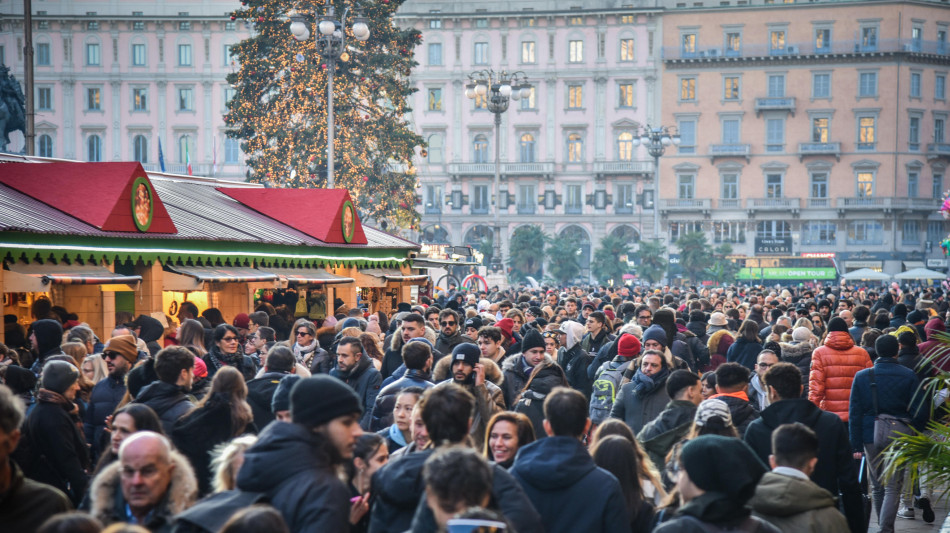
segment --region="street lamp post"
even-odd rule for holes
[[[327,189],[334,189],[334,145],[335,137],[333,84],[336,62],[342,58],[346,60],[346,28],[345,23],[349,8],[344,11],[343,15],[339,20],[335,20],[335,10],[332,5],[327,8],[326,14],[320,17],[316,27],[318,31],[313,34],[318,53],[326,61],[327,77],[327,125],[328,129],[327,138]],[[292,10],[290,14],[290,32],[297,41],[306,41],[312,35],[307,23],[307,17]],[[357,14],[350,29],[354,37],[359,41],[365,41],[369,39],[370,31],[366,20],[361,14]]]
[[[680,136],[674,127],[652,127],[647,125],[638,137],[633,138],[634,147],[641,144],[647,148],[649,154],[654,158],[653,206],[654,216],[653,241],[659,241],[659,212],[657,203],[659,199],[659,159],[664,153],[667,146],[674,145],[679,145],[681,141]]]
[[[465,87],[465,96],[470,99],[482,97],[487,99],[487,109],[494,114],[495,135],[494,166],[494,232],[492,268],[500,269],[502,265],[500,213],[500,138],[501,116],[508,108],[510,100],[516,100],[529,97],[531,88],[524,73],[518,72],[510,73],[506,71],[496,72],[490,69],[476,71],[469,75],[470,81]]]

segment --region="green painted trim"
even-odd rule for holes
[[[349,243],[352,241],[355,231],[357,221],[354,204],[348,200],[344,202],[341,212],[341,229],[345,243]],[[347,214],[350,214],[350,223],[349,228],[347,228]]]
[[[154,204],[156,196],[154,191],[148,179],[144,176],[140,176],[133,181],[131,192],[131,212],[134,224],[140,232],[147,232],[152,222],[154,213]],[[147,219],[144,223],[140,223],[136,213],[137,207],[136,202],[137,190],[140,185],[144,185],[148,194],[148,206],[149,210]]]

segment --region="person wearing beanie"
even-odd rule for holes
[[[701,382],[699,376],[687,370],[677,370],[672,372],[666,382],[667,393],[671,399],[662,412],[636,435],[637,440],[656,465],[666,465],[666,457],[675,444],[681,441],[691,428],[698,407],[703,401]]]
[[[478,332],[481,328],[483,326],[483,322],[481,318],[477,316],[469,318],[464,321],[464,335],[468,338],[470,342],[475,342],[478,336]]]
[[[622,332],[617,340],[606,347],[615,346],[616,354],[610,361],[602,361],[591,376],[593,381],[590,410],[590,416],[593,423],[599,425],[609,417],[617,395],[623,383],[623,376],[640,353],[642,348],[640,340],[634,334]],[[592,364],[597,364],[600,354]]]
[[[482,362],[481,351],[477,345],[470,343],[463,343],[456,346],[451,354],[450,365],[451,377],[441,382],[437,383],[435,388],[443,387],[453,384],[460,386],[474,396],[476,409],[472,421],[470,432],[477,449],[481,449],[484,443],[486,427],[492,416],[505,410],[505,402],[504,393],[500,387],[486,378],[486,365]]]
[[[104,443],[105,427],[105,418],[113,413],[127,391],[125,376],[136,362],[138,355],[136,340],[132,335],[121,335],[108,340],[103,350],[102,355],[109,373],[107,377],[95,384],[91,391],[84,415],[83,424],[84,435],[89,444],[93,462],[95,462]]]
[[[746,444],[738,439],[716,435],[702,435],[687,442],[682,448],[678,461],[679,467],[676,482],[683,504],[669,521],[662,523],[655,529],[655,533],[697,533],[713,529],[751,531],[759,533],[780,533],[779,529],[768,522],[753,516],[746,504],[753,496],[759,482],[767,469]]]
[[[899,349],[897,357],[899,363],[907,368],[915,371],[921,381],[933,375],[931,363],[920,365],[923,359],[918,348],[918,339],[917,335],[910,326],[906,325],[900,328],[895,332],[890,335],[897,337],[899,344]]]
[[[242,340],[246,340],[248,334],[251,326],[250,316],[246,313],[238,313],[234,318],[232,322],[233,326],[238,329],[239,334]]]
[[[297,380],[289,393],[291,423],[270,423],[260,434],[256,443],[244,452],[244,462],[237,476],[237,488],[242,491],[261,493],[280,512],[290,531],[349,531],[350,490],[337,476],[337,470],[352,458],[357,439],[362,433],[359,423],[363,410],[359,396],[342,381],[325,374]]]
[[[907,322],[904,326],[909,326],[914,328],[917,335],[920,339],[926,338],[925,325],[928,317],[922,312],[916,309],[907,314]]]
[[[293,374],[288,374],[281,378],[277,386],[274,391],[271,403],[271,411],[276,421],[283,422],[291,422],[290,405],[290,394],[293,387],[298,381],[302,379],[299,375]]]
[[[879,516],[880,531],[893,532],[900,502],[905,474],[903,470],[896,472],[885,482],[879,457],[890,440],[886,435],[884,439],[876,438],[875,419],[880,415],[889,415],[910,423],[899,431],[909,433],[911,428],[920,431],[924,431],[930,412],[924,401],[928,395],[919,393],[919,380],[914,371],[903,366],[897,360],[900,344],[897,338],[891,335],[881,335],[875,342],[875,350],[878,356],[871,368],[860,370],[854,377],[850,398],[848,422],[851,446],[854,452],[863,451],[871,471],[874,504]],[[925,508],[925,518],[933,519],[932,509]],[[930,507],[928,499],[926,507]]]
[[[907,323],[908,310],[906,305],[902,303],[897,303],[894,307],[891,314],[893,316],[889,322],[889,327],[898,328]]]
[[[669,354],[668,361],[671,367],[682,368],[697,369],[697,362],[691,352],[685,335],[678,331],[675,312],[671,309],[664,307],[653,313],[652,322],[654,326],[660,326],[666,335],[666,341],[661,343],[669,349]],[[644,349],[651,349],[646,347],[646,343],[644,338]],[[680,362],[685,362],[686,366],[681,365]],[[678,357],[679,361],[674,360]]]
[[[502,388],[505,403],[509,411],[513,408],[526,384],[533,369],[542,362],[554,362],[551,358],[545,354],[545,343],[541,334],[536,328],[530,328],[521,341],[522,352],[506,358],[502,364],[503,379]]]
[[[808,382],[808,399],[823,410],[833,412],[846,422],[848,421],[849,403],[853,378],[858,371],[873,366],[866,350],[855,345],[844,320],[839,317],[834,317],[828,323],[828,332],[823,345],[815,349],[812,356]]]
[[[34,459],[29,461],[22,460],[18,461],[26,477],[38,482],[53,486],[66,494],[76,507],[85,495],[91,464],[84,437],[80,429],[79,409],[75,402],[79,386],[79,371],[75,366],[65,361],[51,360],[43,366],[40,381],[40,388],[36,395],[37,403],[25,423],[26,442],[19,446],[20,453],[27,453]]]

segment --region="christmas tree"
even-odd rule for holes
[[[409,75],[416,64],[413,49],[422,40],[419,31],[396,27],[392,17],[404,0],[350,1],[336,0],[247,0],[230,17],[254,25],[255,34],[231,49],[240,69],[227,77],[235,92],[225,116],[229,136],[240,139],[251,172],[247,180],[273,187],[314,188],[327,187],[327,87],[330,70],[325,59],[319,55],[313,36],[318,32],[316,24],[332,4],[338,18],[348,9],[343,29],[346,33],[346,49],[337,62],[333,83],[335,126],[334,188],[348,188],[364,218],[371,217],[400,227],[413,228],[417,223],[415,180],[412,158],[418,148],[424,156],[424,139],[412,131],[406,116],[411,110],[407,99],[417,90],[409,86]],[[312,37],[297,41],[290,31],[291,15],[303,15]],[[358,15],[364,17],[371,34],[365,42],[353,36],[353,20]]]

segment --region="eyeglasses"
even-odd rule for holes
[[[756,365],[760,368],[767,369],[774,365],[773,364],[761,362],[760,362]]]
[[[640,320],[647,320],[651,319],[651,315],[642,315],[637,317]]]
[[[101,356],[105,359],[114,359],[121,356],[121,354],[117,352],[113,351],[104,351]]]
[[[230,337],[223,337],[221,340],[224,342],[236,342],[238,341],[238,337],[234,336]]]
[[[308,331],[297,331],[296,334],[298,336],[310,336],[310,332]]]
[[[451,321],[443,321],[439,323],[444,327],[447,326],[452,326],[457,324],[457,322]]]

